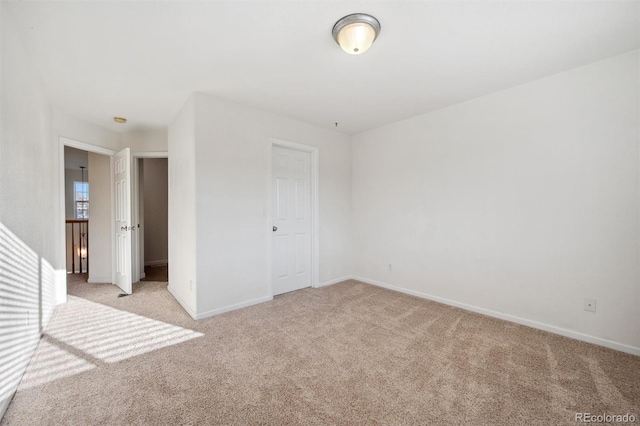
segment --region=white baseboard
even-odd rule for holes
[[[221,308],[216,309],[198,314],[195,319],[202,319],[235,310],[246,307],[265,302],[273,300],[273,296],[267,296],[260,298],[254,299],[236,304]]]
[[[171,286],[172,285],[167,285],[167,289],[173,296],[183,308],[194,320],[198,319],[195,313],[189,307],[184,301]]]
[[[352,279],[354,277],[350,275],[346,275],[348,276],[345,276],[326,281],[322,282],[319,282],[316,288],[318,288],[335,284]]]
[[[140,274],[140,279],[142,279],[146,277],[146,275],[144,272]]]
[[[422,298],[474,312],[541,330],[605,347],[634,355],[640,356],[640,348],[578,332],[547,324],[496,311],[427,294],[407,289],[382,282],[361,277],[353,276],[352,279],[376,286]]]
[[[67,302],[67,273],[66,269],[59,269],[54,271],[55,298],[56,306]]]
[[[273,300],[273,296],[268,296],[250,300],[229,306],[197,314],[190,309],[184,301],[170,285],[168,284],[167,289],[174,297],[183,308],[194,320],[198,320],[206,318],[242,308],[265,302]]]
[[[18,368],[21,372],[20,375],[20,379],[16,380],[15,381],[12,386],[11,394],[2,400],[0,402],[0,421],[1,421],[17,389],[32,356],[36,349],[41,337],[41,333],[37,333],[32,339],[25,343],[26,349],[22,352],[25,354],[21,356],[22,362],[18,364]],[[13,368],[15,369],[17,363],[14,363]],[[3,383],[4,387],[10,383]]]
[[[144,262],[144,266],[148,266],[152,267],[159,266],[164,266],[168,265],[168,260],[157,260],[153,261],[146,261]]]
[[[0,420],[2,419],[12,399],[15,392],[0,401]]]

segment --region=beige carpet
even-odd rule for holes
[[[405,424],[532,425],[574,424],[574,412],[640,415],[640,358],[356,282],[350,281],[319,289],[306,289],[277,297],[273,301],[196,322],[189,318],[166,290],[166,283],[137,283],[134,295],[117,299],[118,289],[110,285],[70,284],[70,303],[59,307],[1,424],[9,425],[92,424],[199,424],[274,424],[401,425]]]

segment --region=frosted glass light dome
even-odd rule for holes
[[[366,14],[358,13],[345,16],[334,25],[332,33],[334,38],[344,51],[349,54],[354,55],[362,54],[369,48],[380,32],[380,24],[378,20],[372,16]]]

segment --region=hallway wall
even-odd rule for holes
[[[111,204],[110,157],[88,152],[90,202],[89,231],[89,270],[88,283],[112,283],[112,239]]]
[[[60,251],[62,236],[54,230],[61,229],[59,191],[58,147],[51,142],[51,112],[35,69],[19,36],[15,23],[8,14],[5,2],[0,2],[0,48],[2,55],[0,67],[0,198],[2,205],[0,209],[0,268],[3,272],[0,281],[0,302],[3,326],[0,346],[0,419],[6,410],[39,339],[42,328],[47,325],[56,302],[56,282],[65,271]]]
[[[143,158],[144,206],[144,263],[146,266],[161,265],[168,263],[168,160],[165,158]]]

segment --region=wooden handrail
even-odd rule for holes
[[[75,250],[75,234],[74,229],[76,223],[78,230],[80,247],[82,247],[82,243],[83,237],[85,241],[86,257],[86,262],[87,274],[89,270],[89,220],[65,220],[66,224],[71,224],[71,244],[70,251],[71,249],[72,269],[72,273],[76,274],[75,267],[75,259],[76,255]],[[82,255],[81,251],[78,255],[79,261],[79,273],[82,273]],[[82,226],[86,224],[86,227]]]

